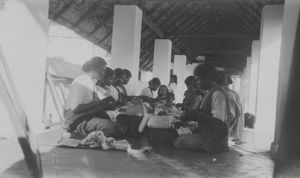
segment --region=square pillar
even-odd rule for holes
[[[276,119],[275,136],[271,151],[274,153],[281,152],[282,155],[287,153],[293,156],[299,153],[300,146],[300,142],[298,137],[300,133],[299,126],[300,125],[299,118],[299,105],[300,101],[299,92],[299,56],[299,40],[300,42],[299,33],[299,25],[300,1],[296,0],[285,1],[283,19],[281,50],[279,65],[278,90],[277,91],[277,106]]]
[[[260,44],[261,44],[259,40],[255,40],[252,42],[251,61],[251,65],[250,69],[251,71],[250,81],[250,85],[249,90],[250,88],[249,95],[249,112],[255,115],[256,115],[256,110],[257,92],[258,74],[258,67],[260,48]]]
[[[114,10],[113,24],[112,43],[112,48],[111,52],[112,54],[110,63],[112,68],[123,68],[127,69],[132,73],[132,77],[127,87],[129,94],[135,94],[134,86],[138,80],[139,63],[140,53],[141,34],[142,20],[142,11],[135,5],[115,5]]]
[[[245,67],[243,71],[244,72],[240,75],[240,79],[239,83],[240,83],[239,89],[238,91],[240,96],[241,102],[243,106],[244,109],[245,101]]]
[[[185,83],[184,83],[186,71],[186,56],[184,55],[174,55],[174,74],[177,75],[177,91],[175,93],[176,99],[176,103],[182,103],[183,99],[184,92],[186,89]]]
[[[155,40],[154,49],[153,69],[153,77],[158,77],[163,85],[168,85],[169,83],[170,77],[171,61],[172,43],[170,40],[166,39],[157,39]]]
[[[43,130],[44,126],[42,122],[43,91],[44,83],[47,38],[49,26],[48,12],[49,10],[49,0],[40,0],[35,2],[27,1],[11,0],[9,1],[4,1],[0,3],[0,45],[2,54],[6,60],[10,71],[26,113],[33,132],[39,132]]]
[[[244,76],[243,80],[244,86],[244,112],[249,112],[249,100],[250,86],[251,72],[250,68],[251,70],[251,59],[252,61],[251,57],[247,57],[247,61],[246,66],[244,70]]]
[[[277,94],[278,80],[278,74],[280,54],[281,44],[282,25],[283,13],[283,5],[270,5],[268,6],[264,6],[262,13],[261,36],[261,47],[259,63],[259,71],[258,84],[256,125],[255,124],[256,140],[257,146],[262,147],[269,148],[270,144],[273,140],[274,134],[276,111]]]

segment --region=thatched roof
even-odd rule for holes
[[[186,55],[189,62],[195,62],[195,58],[201,55],[206,57],[207,61],[222,66],[233,68],[240,70],[245,66],[246,57],[251,55],[251,41],[259,39],[261,16],[261,11],[264,5],[273,4],[283,4],[283,0],[50,0],[50,5],[49,18],[68,27],[87,39],[107,50],[110,51],[111,47],[113,8],[115,4],[134,4],[140,7],[143,12],[143,18],[140,63],[140,68],[144,70],[152,70],[154,40],[164,38],[172,40],[173,44],[173,50],[172,54],[182,54]]]

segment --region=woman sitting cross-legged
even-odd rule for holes
[[[64,117],[65,115],[65,121],[64,126],[68,131],[77,133],[85,136],[91,132],[101,130],[106,136],[110,136],[114,135],[115,131],[115,127],[113,123],[109,118],[105,111],[114,108],[114,100],[110,97],[100,100],[96,93],[96,85],[97,80],[101,80],[104,74],[106,68],[106,64],[105,60],[100,57],[94,57],[82,65],[82,69],[85,73],[75,78],[70,87],[69,91],[69,95],[66,103]]]
[[[175,95],[172,93],[168,93],[164,101],[159,101],[156,105],[154,110],[154,114],[157,115],[164,115],[173,116],[175,118],[179,118],[181,114],[181,113],[178,108],[174,105]]]
[[[228,112],[229,107],[228,100],[227,96],[223,88],[218,86],[216,83],[216,72],[215,68],[211,65],[207,64],[200,64],[195,68],[194,73],[197,80],[197,85],[203,90],[207,91],[202,100],[198,109],[194,110],[187,110],[185,114],[182,119],[188,123],[196,123],[193,128],[194,129],[189,129],[189,127],[180,127],[178,130],[179,137],[175,140],[174,144],[176,148],[181,149],[193,150],[214,151],[228,151],[228,129],[232,120]]]
[[[151,79],[148,83],[148,87],[145,87],[141,92],[139,98],[140,98],[144,101],[150,103],[151,105],[155,104],[153,103],[159,100],[156,98],[155,97],[153,92],[154,92],[160,87],[161,83],[159,79],[160,78],[155,78]]]

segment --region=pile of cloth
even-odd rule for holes
[[[85,146],[91,148],[96,148],[104,150],[109,150],[113,149],[118,150],[122,150],[126,151],[130,146],[130,145],[127,140],[115,140],[114,138],[110,137],[106,137],[102,131],[96,131],[92,132],[83,139],[80,143],[80,145]]]
[[[81,141],[80,144],[82,146],[88,147],[93,149],[110,150],[116,150],[127,151],[128,154],[133,157],[137,159],[143,160],[146,159],[146,155],[147,151],[149,153],[153,151],[151,147],[144,147],[141,149],[135,150],[137,149],[132,149],[131,146],[127,140],[115,140],[114,138],[110,137],[106,137],[102,131],[96,131],[92,132]]]

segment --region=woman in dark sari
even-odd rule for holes
[[[188,128],[179,128],[178,131],[179,137],[175,140],[174,144],[176,148],[181,149],[185,149],[199,151],[228,151],[228,124],[230,124],[231,120],[230,116],[228,116],[228,109],[229,109],[227,96],[223,88],[218,86],[216,83],[216,72],[215,68],[211,65],[207,64],[201,64],[196,67],[194,71],[194,75],[197,80],[197,84],[200,89],[207,91],[202,100],[198,109],[192,110],[187,110],[182,120],[189,124],[193,123],[194,127],[190,132]]]

